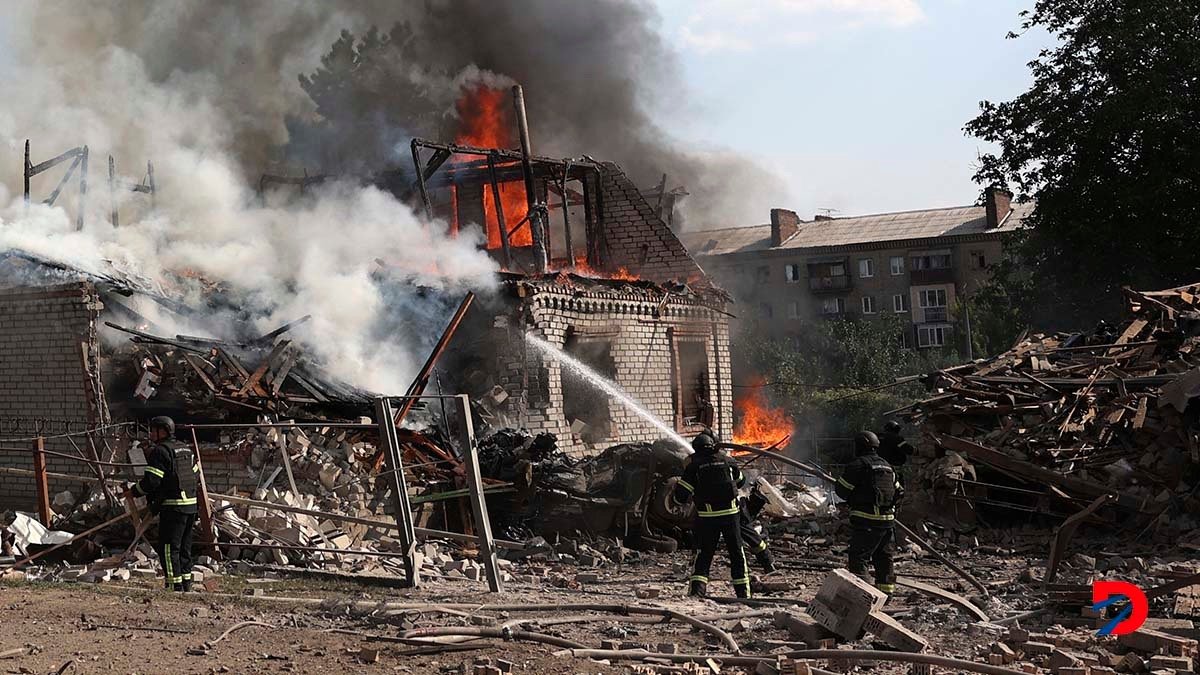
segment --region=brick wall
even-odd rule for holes
[[[23,421],[17,434],[0,430],[0,439],[30,436],[35,420],[46,420],[48,432],[62,433],[62,429],[80,430],[106,422],[108,415],[99,387],[98,348],[95,322],[102,305],[91,283],[72,283],[49,287],[0,289],[0,419]],[[0,475],[0,508],[18,508],[31,511],[35,506],[35,488],[32,478]],[[66,474],[92,476],[91,470],[83,463],[59,457],[47,457],[47,471]],[[0,466],[33,469],[32,455],[0,451]],[[76,451],[67,438],[49,438],[45,449],[70,454]],[[80,484],[50,480],[51,492],[71,488],[78,490]],[[0,447],[31,447],[28,441],[0,440]],[[80,436],[75,442],[86,450],[85,440]]]
[[[604,243],[604,260],[609,270],[624,268],[644,278],[660,282],[674,279],[683,280],[703,276],[702,271],[670,228],[658,215],[632,182],[615,163],[605,163],[601,189],[603,201],[602,228]]]
[[[608,397],[611,435],[589,446],[573,435],[564,411],[561,370],[556,360],[528,345],[523,336],[526,330],[561,348],[570,330],[583,335],[598,334],[611,342],[617,384],[672,429],[676,427],[672,332],[687,333],[687,339],[703,339],[707,351],[710,401],[714,409],[714,428],[723,438],[731,437],[733,413],[728,317],[698,302],[673,298],[655,315],[660,303],[640,295],[615,291],[591,291],[584,293],[568,288],[545,288],[526,296],[518,313],[498,317],[495,327],[499,355],[499,382],[510,394],[503,411],[514,421],[535,433],[550,432],[559,436],[559,447],[574,454],[591,454],[621,442],[651,442],[664,436],[663,432],[612,397]],[[699,431],[697,427],[676,429],[685,436]]]

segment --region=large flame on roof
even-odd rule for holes
[[[456,103],[456,111],[462,124],[455,138],[456,144],[488,148],[513,148],[519,144],[514,134],[515,127],[507,90],[481,85],[466,88]],[[501,204],[511,247],[532,247],[532,230],[528,222],[521,223],[529,210],[523,181],[498,182]],[[587,277],[632,281],[641,278],[624,267],[611,271],[598,270],[589,265],[585,255],[577,255],[573,261],[560,259],[559,264],[565,267],[568,261],[573,262],[569,271]],[[490,184],[484,184],[483,205],[488,249],[499,249],[502,245],[500,230],[494,199]],[[450,231],[457,233],[459,226],[458,213],[454,212]],[[473,156],[458,156],[453,161],[461,162],[480,159]],[[514,161],[497,162],[497,167],[514,166]],[[457,208],[457,189],[454,188],[453,202]]]
[[[518,144],[513,135],[514,124],[510,115],[507,94],[505,90],[480,85],[466,89],[456,103],[456,109],[462,125],[455,139],[456,144],[492,148],[512,148]],[[498,182],[501,204],[507,228],[510,232],[526,215],[528,208],[523,181],[518,181]],[[483,204],[487,233],[487,248],[496,249],[501,248],[501,236],[491,186],[485,183]],[[528,224],[524,224],[508,237],[512,247],[532,246],[532,233]],[[459,162],[479,157],[460,157]],[[512,162],[497,163],[497,167],[504,166]]]
[[[745,388],[735,397],[734,404],[737,420],[733,437],[733,442],[745,445],[770,445],[794,433],[794,424],[783,409],[771,405],[765,394],[765,379],[757,376],[752,382],[750,387]]]

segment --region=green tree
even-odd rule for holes
[[[834,320],[818,322],[795,338],[783,339],[766,337],[753,328],[739,339],[738,352],[746,362],[739,364],[739,371],[763,374],[770,387],[768,399],[775,405],[782,406],[797,425],[797,434],[792,446],[801,449],[806,448],[811,437],[848,439],[861,429],[879,429],[885,412],[898,408],[928,395],[923,384],[916,382],[870,391],[904,376],[923,374],[960,363],[960,358],[956,349],[918,351],[902,345],[901,332],[913,330],[911,323],[902,317],[884,315],[874,319]],[[850,445],[845,442],[822,445],[823,459],[836,461],[846,460]]]
[[[1021,13],[1021,33],[1045,30],[1057,41],[1029,63],[1034,82],[1028,90],[1007,103],[981,102],[979,114],[964,127],[968,134],[997,145],[1000,151],[982,156],[976,181],[1015,187],[1021,198],[1037,200],[1029,231],[1017,250],[1030,275],[1026,288],[1036,288],[1039,300],[1030,313],[1036,327],[1075,326],[1116,313],[1121,285],[1155,289],[1197,280],[1196,250],[1200,250],[1200,38],[1200,3],[1173,0],[1037,0],[1032,10]],[[1004,292],[1019,295],[1019,282]]]

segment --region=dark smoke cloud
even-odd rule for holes
[[[777,178],[735,154],[691,151],[668,138],[684,98],[676,55],[660,36],[655,8],[640,0],[561,1],[429,0],[423,3],[368,0],[269,2],[162,0],[43,0],[33,5],[29,41],[48,59],[61,52],[63,62],[120,48],[140,58],[150,81],[180,86],[221,111],[227,125],[227,146],[250,181],[264,170],[304,164],[311,171],[364,172],[405,164],[408,139],[415,134],[450,140],[455,130],[454,103],[463,82],[489,77],[519,82],[525,87],[536,152],[554,156],[590,155],[619,162],[643,187],[655,184],[664,172],[691,191],[686,210],[729,225],[756,220],[746,201],[760,202],[764,192],[782,194]],[[326,87],[302,86],[301,75],[318,75],[323,70],[347,74],[345,81]]]

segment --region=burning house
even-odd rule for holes
[[[412,141],[415,175],[400,171],[378,173],[372,181],[448,228],[451,237],[475,236],[503,268],[495,288],[488,289],[445,345],[448,354],[437,366],[438,381],[445,389],[470,393],[484,422],[557,435],[559,448],[579,457],[616,445],[693,434],[708,426],[727,439],[734,434],[727,295],[712,285],[665,222],[660,208],[651,205],[619,166],[589,158],[555,159],[532,155],[521,104],[516,105],[521,151],[466,144],[470,141],[512,146],[493,107],[504,99],[485,89],[456,144]],[[48,258],[13,250],[6,253],[0,309],[7,317],[0,366],[0,385],[10,429],[29,437],[54,436],[53,428],[78,430],[165,412],[200,422],[214,410],[197,404],[197,398],[220,403],[219,419],[344,419],[371,413],[371,394],[321,375],[319,359],[306,358],[283,326],[277,331],[199,338],[146,329],[151,322],[124,299],[131,295],[178,312],[183,304],[136,279],[85,272]],[[64,438],[47,439],[52,492],[69,487],[70,477],[94,473],[69,455],[81,453],[94,460],[112,452]],[[0,466],[14,476],[0,487],[0,503],[27,503],[33,495],[29,456],[3,455]],[[122,363],[97,335],[110,325],[135,348],[121,350]],[[291,182],[306,186],[325,177],[293,181],[265,175],[261,186]],[[166,348],[166,356],[146,346]]]

